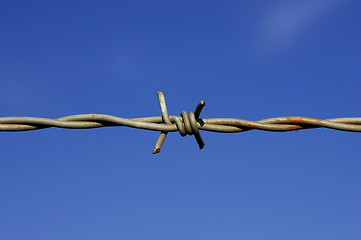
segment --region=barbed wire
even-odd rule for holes
[[[169,116],[164,96],[162,92],[158,92],[158,98],[161,110],[162,116],[138,118],[132,118],[128,119],[104,114],[86,114],[74,115],[53,119],[33,117],[0,117],[0,131],[24,131],[42,129],[52,127],[75,129],[84,129],[114,126],[125,126],[135,128],[161,132],[154,148],[153,153],[159,153],[168,132],[173,132],[178,131],[181,136],[194,135],[201,150],[205,145],[199,131],[200,130],[225,133],[232,133],[248,131],[255,129],[267,131],[283,132],[315,128],[327,128],[344,131],[355,132],[361,132],[361,117],[347,118],[320,119],[305,117],[282,117],[270,118],[257,121],[253,121],[231,118],[200,118],[200,114],[206,103],[202,100],[197,106],[194,112],[182,111],[181,116]]]

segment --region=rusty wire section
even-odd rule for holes
[[[255,129],[269,131],[281,132],[323,127],[337,130],[353,132],[361,132],[361,117],[353,118],[337,118],[324,120],[320,119],[304,117],[280,117],[265,119],[257,121],[250,121],[241,119],[229,118],[210,118],[208,119],[200,118],[201,111],[205,105],[205,101],[201,101],[197,106],[194,112],[182,111],[181,116],[169,116],[168,113],[164,96],[162,92],[158,92],[158,98],[161,110],[162,116],[138,118],[129,119],[103,114],[88,114],[74,115],[53,119],[30,117],[0,117],[0,131],[23,131],[34,130],[52,127],[75,129],[85,129],[112,126],[124,126],[141,129],[157,131],[161,132],[154,148],[153,153],[159,153],[168,132],[173,132],[178,131],[181,136],[194,135],[201,150],[205,145],[201,136],[199,130],[203,130],[215,132],[228,133],[244,132]]]

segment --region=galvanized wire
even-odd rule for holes
[[[85,129],[112,126],[124,126],[141,129],[157,131],[161,132],[154,148],[153,153],[159,152],[168,132],[173,132],[178,131],[181,136],[194,135],[200,149],[204,148],[204,143],[199,131],[200,130],[225,133],[232,133],[248,131],[255,129],[269,131],[282,132],[324,127],[337,130],[353,132],[361,132],[361,117],[347,118],[320,119],[304,117],[279,117],[253,121],[231,118],[200,118],[201,111],[205,105],[205,101],[201,101],[197,106],[194,112],[190,112],[182,111],[181,116],[169,116],[168,113],[165,100],[163,93],[158,92],[158,98],[161,110],[162,116],[138,118],[133,118],[129,119],[103,114],[88,114],[74,115],[53,119],[33,117],[0,117],[0,131],[24,131],[42,129],[52,127],[75,129]]]

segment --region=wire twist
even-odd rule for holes
[[[205,101],[201,101],[197,106],[194,112],[188,112],[183,110],[181,114],[181,121],[178,117],[174,119],[178,130],[181,136],[194,135],[200,149],[204,148],[204,142],[199,132],[199,128],[197,123],[199,120],[200,113],[205,105]],[[172,123],[169,117],[166,105],[165,98],[162,92],[158,92],[158,98],[160,105],[163,121],[165,124],[172,125]],[[167,132],[162,131],[154,147],[153,154],[159,153],[162,145],[166,137]]]
[[[322,119],[303,117],[281,117],[265,119],[257,121],[253,121],[231,118],[216,118],[204,119],[200,118],[200,113],[205,105],[205,101],[200,101],[194,112],[182,111],[181,116],[169,116],[164,96],[162,92],[158,92],[158,98],[161,110],[162,116],[138,118],[129,119],[103,114],[86,114],[74,115],[53,119],[33,117],[0,117],[0,131],[24,131],[42,129],[52,127],[75,129],[85,129],[112,126],[126,126],[134,128],[156,131],[161,131],[152,153],[159,153],[168,132],[173,132],[178,131],[181,136],[194,135],[200,149],[205,145],[200,134],[200,130],[225,133],[243,132],[255,129],[267,131],[272,131],[281,132],[324,127],[337,130],[353,132],[361,132],[361,117],[351,118],[346,118]]]

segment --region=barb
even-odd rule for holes
[[[168,132],[173,132],[178,131],[181,136],[194,135],[201,150],[205,145],[199,131],[200,130],[225,133],[232,133],[248,131],[255,129],[269,131],[281,132],[317,128],[327,128],[344,131],[355,132],[361,132],[361,117],[351,118],[346,118],[320,119],[304,117],[279,117],[253,121],[231,118],[210,118],[208,119],[200,118],[200,114],[206,103],[202,100],[197,106],[194,112],[182,111],[181,116],[169,116],[164,96],[162,92],[158,92],[158,98],[161,110],[162,116],[138,118],[133,118],[129,119],[103,114],[89,114],[73,115],[54,119],[31,117],[0,117],[0,131],[24,131],[42,129],[52,127],[75,129],[86,129],[113,126],[125,126],[135,128],[161,132],[154,148],[153,153],[159,153]]]

